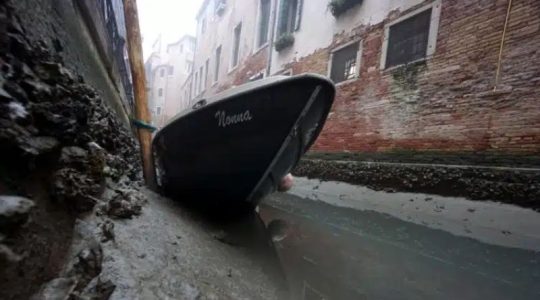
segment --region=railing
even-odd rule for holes
[[[118,70],[127,99],[129,107],[133,111],[134,107],[133,96],[133,89],[130,77],[129,71],[128,61],[125,54],[125,38],[120,35],[119,33],[117,21],[113,5],[112,0],[98,0],[97,3],[104,21],[107,35],[108,43],[107,42],[111,54],[112,64],[118,66]],[[119,13],[124,13],[121,10]],[[120,25],[124,27],[124,24]]]

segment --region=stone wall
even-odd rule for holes
[[[327,74],[328,62],[331,50],[350,41],[360,39],[362,43],[360,74],[358,80],[338,85],[336,101],[325,127],[313,150],[329,152],[379,152],[399,150],[430,150],[514,153],[540,153],[540,17],[540,2],[533,0],[513,0],[502,54],[500,83],[495,91],[495,77],[508,1],[442,1],[441,13],[435,54],[423,62],[395,69],[381,70],[380,65],[385,23],[390,22],[430,2],[425,2],[405,11],[391,11],[383,22],[366,26],[360,26],[336,35],[331,45],[289,64],[283,69],[292,68],[294,74],[305,72]]]
[[[22,27],[26,29],[26,37],[35,43],[43,41],[48,49],[53,49],[56,55],[61,57],[67,68],[84,78],[85,82],[94,87],[110,107],[114,109],[120,120],[125,126],[129,128],[129,112],[117,68],[108,61],[106,56],[101,55],[101,40],[96,40],[98,33],[92,33],[93,28],[89,28],[90,24],[84,18],[89,12],[83,12],[84,6],[78,5],[73,1],[57,1],[51,0],[43,1],[22,0],[18,1],[9,1],[13,6],[14,12],[18,17]]]
[[[108,72],[106,62],[101,59],[93,40],[74,3],[70,1],[24,1],[5,1],[0,3],[0,150],[2,156],[0,163],[0,299],[27,299],[40,289],[41,284],[51,281],[51,289],[46,288],[45,293],[31,299],[107,299],[114,287],[109,280],[105,286],[98,282],[97,291],[105,287],[106,292],[96,296],[84,295],[83,289],[91,290],[90,282],[96,282],[101,271],[102,249],[96,241],[74,251],[79,262],[69,265],[72,239],[84,238],[73,231],[77,219],[89,215],[132,217],[131,213],[140,214],[142,202],[134,205],[133,199],[141,180],[139,148],[130,129],[121,94]],[[60,286],[65,287],[65,296],[53,295]]]

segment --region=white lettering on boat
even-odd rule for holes
[[[244,111],[246,112],[235,114],[229,115],[224,111],[220,110],[216,112],[215,117],[218,121],[218,126],[223,127],[225,127],[239,123],[247,122],[252,120],[252,118],[251,114],[249,110]]]

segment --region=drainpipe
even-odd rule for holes
[[[266,77],[270,76],[273,52],[274,37],[275,33],[276,13],[278,2],[277,0],[270,0],[272,1],[271,6],[272,7],[271,14],[271,22],[270,33],[268,49],[268,55],[266,73]]]

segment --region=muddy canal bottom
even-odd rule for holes
[[[322,182],[299,178],[291,193],[271,195],[259,209],[259,215],[273,244],[275,261],[282,270],[292,299],[540,299],[540,213],[508,205],[418,194],[377,192],[340,183]]]

